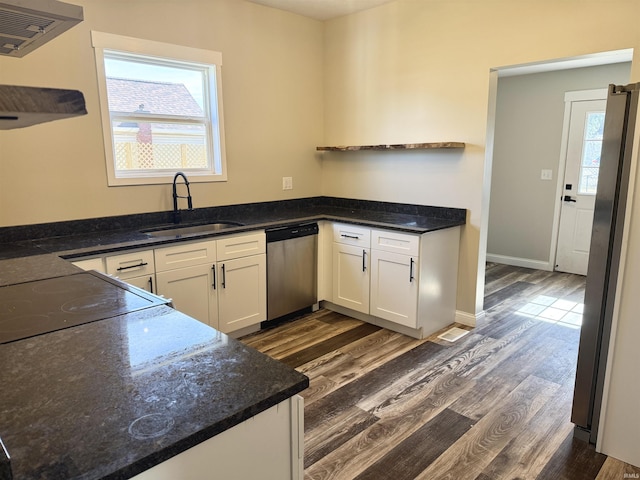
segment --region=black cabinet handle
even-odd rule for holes
[[[149,286],[149,290],[151,293],[155,293],[153,291],[153,276],[150,276],[148,282]]]
[[[222,278],[221,285],[223,289],[226,288],[226,279],[225,266],[223,263],[221,267],[222,273]]]
[[[141,263],[134,265],[123,267],[121,267],[117,268],[117,271],[121,271],[130,269],[135,268],[142,267],[147,265],[149,264],[145,262],[141,262]]]
[[[213,281],[212,286],[215,291],[216,287],[216,271],[215,264],[213,264],[212,267],[213,277]]]
[[[412,257],[410,260],[410,265],[409,280],[410,284],[414,279],[413,269],[414,267],[414,260]]]
[[[362,271],[365,272],[366,270],[366,250],[363,250],[363,258]]]
[[[354,239],[359,239],[359,236],[348,235],[346,234],[341,234],[341,237],[345,238]]]

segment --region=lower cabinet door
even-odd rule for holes
[[[157,293],[172,300],[174,308],[200,321],[218,329],[218,312],[217,297],[214,282],[214,265],[199,265],[156,273],[157,285]]]
[[[371,275],[370,314],[406,326],[417,328],[418,272],[417,258],[410,256],[375,250],[371,251]]]
[[[358,246],[335,243],[333,245],[333,303],[343,306],[362,313],[369,313],[369,250]]]
[[[137,277],[129,278],[123,281],[127,283],[147,291],[151,293],[156,293],[155,274],[148,274],[150,275],[145,275]]]
[[[261,254],[218,263],[218,286],[219,330],[226,333],[260,323],[266,319],[266,254]]]

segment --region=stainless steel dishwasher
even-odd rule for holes
[[[267,321],[273,320],[310,307],[317,303],[317,271],[318,227],[317,223],[307,223],[266,230],[267,254]]]

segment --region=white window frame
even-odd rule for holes
[[[95,54],[99,96],[104,140],[107,177],[109,186],[160,184],[171,183],[177,170],[157,171],[145,172],[135,171],[130,173],[118,175],[115,168],[112,123],[108,103],[106,77],[104,59],[105,50],[118,52],[156,57],[160,60],[190,62],[212,66],[209,76],[209,96],[211,132],[208,136],[211,146],[213,172],[209,171],[185,171],[191,182],[208,182],[227,181],[227,176],[222,99],[222,85],[221,76],[222,54],[218,52],[135,38],[101,32],[92,31],[91,36]]]

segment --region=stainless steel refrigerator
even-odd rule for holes
[[[597,438],[603,392],[604,380],[618,276],[630,170],[632,159],[633,136],[636,120],[640,87],[640,83],[623,86],[610,85],[607,100],[601,157],[585,292],[583,321],[581,332],[571,421],[575,424],[575,436],[595,444]]]

